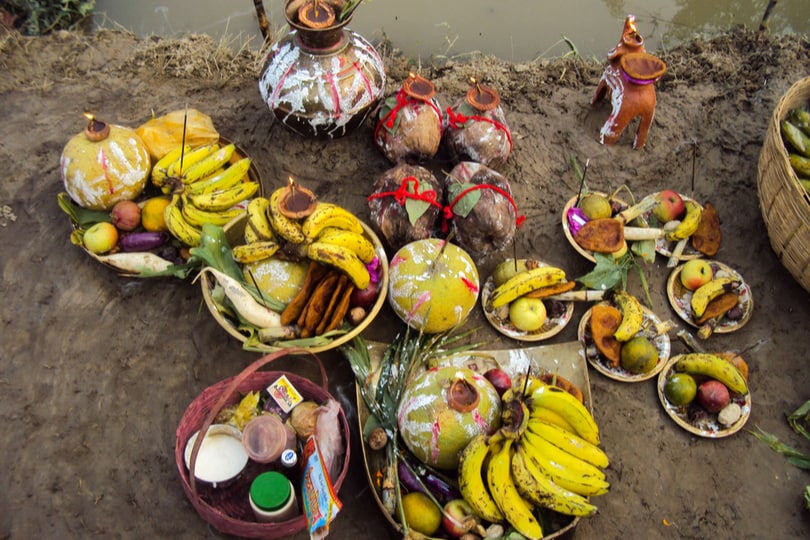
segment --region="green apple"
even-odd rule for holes
[[[592,220],[594,219],[607,218],[611,217],[612,213],[612,208],[609,200],[605,196],[598,193],[586,193],[581,198],[578,206],[587,217]]]
[[[116,228],[112,223],[106,222],[100,222],[93,225],[86,230],[83,236],[84,247],[89,251],[95,254],[100,254],[107,253],[115,247],[118,241],[118,232]]]
[[[683,286],[688,289],[693,291],[712,280],[713,276],[713,272],[711,264],[702,259],[693,259],[686,262],[683,266],[680,273],[680,280]]]
[[[545,304],[541,298],[520,297],[511,303],[509,309],[509,318],[511,323],[519,330],[526,332],[531,332],[541,329],[545,322],[547,317]]]
[[[513,259],[507,259],[497,265],[493,273],[493,278],[494,286],[497,287],[501,285],[517,274],[521,272],[527,271],[526,263],[526,259],[518,259],[517,262]]]

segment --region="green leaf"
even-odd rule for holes
[[[609,254],[593,253],[596,260],[595,268],[587,274],[574,280],[591,289],[596,289],[605,290],[615,288],[621,284],[625,285],[627,271],[625,266],[614,260],[613,256]]]
[[[96,223],[103,222],[111,222],[112,220],[110,213],[105,211],[97,211],[84,208],[72,202],[69,195],[65,192],[60,192],[57,196],[57,201],[60,208],[69,215],[72,222],[82,228],[86,228]]]
[[[480,199],[481,195],[480,190],[472,190],[467,193],[453,205],[453,213],[465,218],[473,209]],[[468,189],[476,187],[478,184],[466,183],[452,183],[448,188],[448,200],[453,201],[463,192]]]
[[[427,211],[430,206],[429,202],[417,199],[410,198],[406,198],[405,203],[405,209],[411,226],[414,226],[419,218]],[[421,182],[416,178],[416,182],[407,184],[409,193],[416,193],[421,191]]]

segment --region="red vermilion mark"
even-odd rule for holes
[[[473,419],[476,425],[480,427],[484,431],[488,430],[490,426],[484,418],[480,414],[477,408],[473,412]]]
[[[339,119],[341,115],[339,94],[337,89],[333,74],[331,72],[327,72],[326,76],[327,80],[335,107],[335,112],[334,116]]]
[[[114,187],[112,182],[109,176],[108,169],[108,161],[106,157],[106,152],[105,154],[103,147],[100,151],[100,156],[101,166],[104,173],[104,176],[107,182],[109,189],[109,193],[112,194],[114,193]]]
[[[431,442],[432,456],[434,462],[438,461],[439,453],[439,447],[438,443],[440,432],[439,419],[437,418],[434,422],[432,428],[432,438]]]
[[[406,260],[406,258],[400,254],[395,254],[393,258],[391,260],[389,264],[389,269],[394,267],[400,263]]]
[[[472,293],[477,294],[479,290],[479,287],[474,283],[466,277],[462,277],[461,279],[462,281],[465,285]]]
[[[430,301],[431,294],[430,291],[424,291],[419,297],[408,314],[409,319],[413,318],[416,313],[421,307],[421,306]]]

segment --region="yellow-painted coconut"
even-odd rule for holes
[[[109,210],[118,202],[124,200],[133,200],[139,196],[144,188],[151,172],[151,162],[149,154],[143,142],[134,130],[121,126],[106,123],[91,119],[86,129],[70,139],[63,149],[60,160],[60,170],[65,189],[72,199],[82,207],[94,210]]]
[[[389,264],[389,302],[396,314],[412,328],[431,334],[449,330],[464,322],[476,303],[480,287],[479,276],[476,265],[468,253],[458,246],[439,239],[430,238],[409,243],[398,250]]]

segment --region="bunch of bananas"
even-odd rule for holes
[[[588,498],[606,493],[610,489],[603,470],[609,463],[608,457],[599,446],[599,429],[588,409],[571,393],[537,378],[530,378],[523,393],[508,390],[504,393],[502,427],[492,436],[481,435],[474,438],[462,452],[459,464],[459,491],[480,518],[493,523],[507,522],[527,539],[543,538],[543,531],[536,510],[542,507],[573,516],[590,516],[597,510]]]
[[[153,184],[167,194],[172,194],[171,204],[165,208],[164,218],[167,227],[174,237],[189,246],[199,246],[202,223],[224,225],[242,214],[245,210],[237,205],[253,196],[259,189],[259,183],[249,179],[248,173],[251,163],[250,158],[244,157],[231,163],[236,149],[234,144],[221,145],[214,143],[194,148],[187,146],[179,146],[168,153],[153,166],[151,178]]]
[[[371,275],[366,265],[372,262],[375,256],[374,244],[365,236],[362,224],[358,218],[345,209],[335,204],[319,202],[311,214],[301,219],[290,218],[281,211],[281,198],[286,188],[278,188],[268,198],[256,197],[248,203],[244,245],[234,247],[234,257],[241,263],[252,262],[273,256],[282,247],[285,253],[299,258],[303,258],[336,268],[347,276],[355,288],[363,290],[370,285]]]

